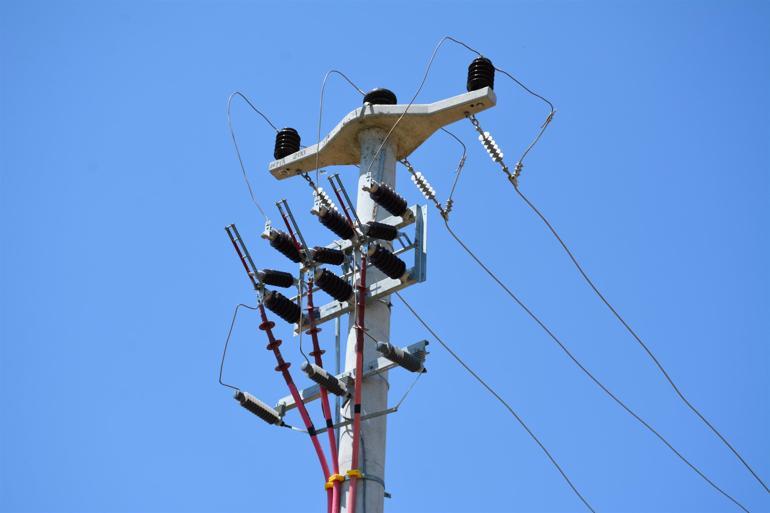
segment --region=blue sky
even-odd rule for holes
[[[435,42],[446,33],[464,39],[553,101],[559,113],[523,171],[522,188],[551,218],[601,288],[651,346],[692,401],[718,426],[765,479],[770,479],[770,268],[770,94],[770,9],[766,2],[438,2],[412,3],[86,2],[3,2],[0,8],[1,323],[0,510],[10,512],[108,512],[323,511],[325,501],[312,449],[304,436],[268,427],[241,410],[216,380],[221,349],[234,304],[255,301],[222,228],[235,221],[261,267],[290,268],[258,236],[263,221],[250,203],[227,132],[224,101],[235,88],[244,92],[278,124],[297,127],[306,143],[314,139],[321,77],[331,67],[344,71],[364,89],[385,85],[405,101],[414,92]],[[405,292],[426,318],[525,418],[599,512],[737,511],[587,380],[543,333],[455,246],[431,210],[428,281]],[[564,254],[487,158],[468,122],[454,129],[469,145],[469,158],[453,212],[455,228],[595,373],[708,474],[753,511],[770,511],[770,497],[677,399],[642,352],[580,279]],[[561,478],[513,420],[434,343],[428,373],[389,424],[386,508],[392,512],[585,511]],[[234,120],[257,196],[275,218],[274,200],[288,198],[313,245],[329,240],[309,215],[309,189],[298,181],[276,182],[265,172],[272,153],[272,132],[242,104],[234,105]],[[285,394],[253,315],[244,314],[235,332],[225,377],[269,402]],[[479,116],[511,160],[526,146],[545,113],[542,105],[498,75],[498,107]],[[426,102],[463,92],[469,52],[449,44],[441,51],[420,100]],[[459,154],[456,143],[438,134],[410,158],[444,197]],[[334,76],[327,87],[324,130],[361,103],[359,95]],[[392,339],[404,346],[426,335],[403,308],[395,306]],[[398,188],[413,204],[420,198],[401,169]],[[287,358],[299,361],[296,341],[282,328]],[[408,385],[406,375],[393,373],[393,400]],[[338,169],[352,188],[355,169]]]

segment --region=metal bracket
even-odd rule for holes
[[[412,214],[405,219],[399,216],[391,216],[381,221],[400,229],[413,223],[415,227],[414,242],[394,251],[397,256],[414,250],[412,265],[407,272],[407,278],[402,280],[387,277],[369,285],[367,292],[367,301],[372,301],[382,297],[387,296],[416,283],[420,283],[426,281],[427,257],[427,205],[416,205],[409,207]],[[318,312],[315,322],[317,326],[353,310],[354,304],[348,301],[343,302],[333,301],[318,308]],[[326,246],[348,252],[353,250],[353,244],[350,240],[334,241],[334,243]],[[305,322],[301,328],[303,330],[309,329],[309,323]],[[294,333],[299,333],[300,327],[295,327]],[[297,302],[298,297],[293,297],[292,301]],[[349,277],[349,272],[343,278]]]
[[[397,364],[383,357],[378,357],[377,359],[364,363],[363,375],[364,379],[370,376],[384,372],[397,366]],[[304,404],[314,401],[320,397],[320,388],[318,384],[301,390],[300,389],[299,394]],[[277,402],[275,408],[282,418],[287,411],[296,408],[296,404],[292,396],[290,395],[282,398]],[[422,357],[427,354],[426,347],[428,344],[428,340],[422,340],[403,348],[403,350],[418,357]],[[337,375],[336,378],[347,383],[351,391],[354,371],[353,370]]]

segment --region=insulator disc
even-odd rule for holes
[[[286,127],[288,128],[283,128],[277,132],[275,141],[274,156],[275,159],[280,159],[299,151],[300,147],[300,137],[297,131],[293,128]]]
[[[494,82],[495,68],[491,61],[484,57],[478,57],[472,61],[468,68],[467,83],[466,85],[467,91],[472,91],[487,87],[494,88]]]
[[[341,238],[351,240],[354,236],[354,231],[343,216],[338,212],[324,207],[320,207],[318,216],[321,223],[322,224]]]
[[[321,247],[314,247],[311,251],[311,257],[314,262],[335,265],[341,265],[345,259],[345,255],[343,251],[336,249]]]
[[[387,224],[374,221],[371,221],[362,227],[362,230],[365,235],[372,238],[390,241],[394,240],[398,234],[398,230],[393,226]]]
[[[322,290],[340,302],[347,301],[352,296],[352,286],[340,277],[325,269],[320,269],[316,271],[314,276],[316,285]]]
[[[235,394],[235,399],[239,401],[240,405],[266,422],[273,425],[282,423],[278,412],[250,394],[238,390]]]
[[[284,288],[290,287],[294,285],[294,279],[293,275],[287,272],[269,269],[265,269],[258,272],[258,276],[263,283],[267,285],[276,286]]]
[[[373,201],[393,215],[397,216],[401,216],[407,211],[407,204],[406,200],[385,184],[380,184],[373,182],[369,188],[369,196]]]
[[[299,321],[300,315],[300,307],[288,298],[279,292],[275,291],[267,291],[264,297],[264,303],[267,308],[287,322],[290,323],[295,323]]]
[[[300,254],[291,237],[287,233],[276,230],[271,230],[268,235],[271,247],[273,247],[295,263],[299,263],[302,259]]]
[[[399,279],[405,274],[406,268],[406,263],[390,251],[376,242],[369,247],[367,254],[371,263],[386,275],[393,279]]]
[[[369,92],[364,96],[363,103],[390,105],[397,104],[397,96],[391,91],[384,88],[375,88]]]

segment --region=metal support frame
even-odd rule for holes
[[[400,255],[413,251],[412,265],[408,269],[406,279],[402,280],[385,277],[374,283],[370,284],[367,293],[367,302],[389,295],[414,284],[424,282],[426,278],[427,268],[427,205],[414,205],[409,208],[413,215],[405,219],[399,216],[390,216],[381,222],[400,228],[415,224],[414,240],[412,241],[406,236],[408,244],[401,248],[394,250],[393,254]],[[351,302],[332,301],[319,307],[315,321],[316,325],[332,320],[353,310],[354,306]],[[340,240],[326,246],[348,252],[352,252],[354,245],[350,240]],[[309,323],[303,322],[302,330],[309,329]],[[351,271],[344,273],[343,278],[348,278]],[[295,326],[295,333],[299,332],[300,328]],[[291,299],[296,302],[298,298],[296,296]]]
[[[364,378],[387,371],[398,365],[384,357],[380,357],[375,360],[365,363],[364,368]],[[299,391],[302,402],[306,404],[320,398],[320,389],[319,385],[314,385]],[[427,354],[426,347],[428,344],[428,340],[422,340],[403,348],[405,352],[421,358]],[[297,406],[292,396],[288,395],[280,399],[276,404],[275,408],[283,418],[284,414]],[[346,383],[351,390],[352,388],[353,372],[349,371],[337,375],[336,378]]]

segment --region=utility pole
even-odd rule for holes
[[[364,189],[371,179],[395,189],[396,157],[393,143],[387,141],[378,155],[377,151],[386,139],[387,131],[377,128],[370,128],[358,133],[361,158],[360,162],[356,211],[362,224],[372,221],[381,221],[390,215],[383,208],[377,208],[375,203]],[[361,438],[363,447],[362,456],[365,479],[360,480],[356,511],[371,513],[381,513],[384,508],[384,481],[387,415],[362,421]],[[370,361],[377,358],[374,340],[390,342],[390,301],[388,295],[366,305],[365,322],[366,334],[364,344],[364,361]],[[387,409],[388,393],[387,371],[364,379],[362,391],[362,414]],[[353,446],[352,431],[343,429],[340,434],[339,464],[342,473],[350,470]],[[351,312],[346,350],[345,371],[353,371],[356,363],[356,334],[354,313]],[[367,286],[380,280],[385,276],[375,268],[367,271]],[[343,488],[342,512],[347,511],[345,507],[350,481],[346,481]],[[342,417],[353,418],[352,401],[341,411]]]
[[[287,272],[257,269],[233,224],[226,229],[260,299],[261,330],[265,331],[271,342],[267,348],[272,350],[292,394],[280,399],[273,408],[247,393],[236,389],[236,397],[242,406],[269,424],[287,427],[283,417],[292,409],[298,410],[328,479],[325,485],[330,512],[337,513],[383,513],[385,496],[386,417],[399,409],[388,405],[388,370],[398,366],[417,375],[423,372],[427,341],[422,340],[400,348],[390,343],[391,294],[426,279],[427,251],[427,207],[419,204],[410,206],[395,190],[397,161],[403,161],[422,194],[436,203],[434,190],[404,159],[440,128],[494,106],[497,101],[489,80],[459,95],[428,104],[398,104],[395,94],[385,89],[374,89],[364,96],[364,105],[348,113],[319,143],[302,148],[298,132],[290,127],[277,132],[275,158],[267,168],[277,180],[301,176],[314,188],[314,211],[320,222],[341,238],[324,247],[309,248],[285,199],[276,203],[288,232],[277,231],[268,220],[263,235],[272,247],[300,266],[299,281]],[[320,358],[302,365],[302,370],[316,385],[300,390],[296,389],[271,330],[274,325],[265,315],[264,307],[294,327],[295,334],[304,331],[311,334],[315,348],[311,355],[321,355],[316,328],[348,313],[349,323],[344,371],[334,376],[323,369]],[[337,174],[328,178],[344,216],[337,211],[330,197],[307,174],[330,165],[359,165],[355,208]],[[320,398],[325,408],[330,392],[344,401],[337,423],[331,421],[327,407],[324,411],[326,426],[319,429],[312,424],[306,405]],[[336,455],[340,473],[328,466],[317,436],[333,429],[340,429]],[[311,292],[317,288],[335,299],[329,303],[310,306]],[[293,299],[265,287],[269,285],[290,288],[295,283],[300,289]],[[305,273],[315,276],[315,287],[302,290]],[[319,266],[324,263],[343,266],[341,276]],[[308,301],[307,316],[300,313],[305,297]],[[437,204],[443,216],[449,211]],[[360,408],[353,400],[360,394]],[[364,274],[366,283],[360,284],[360,275]],[[362,313],[364,333],[359,329]],[[356,454],[359,468],[353,468]],[[356,425],[361,430],[356,441]]]

